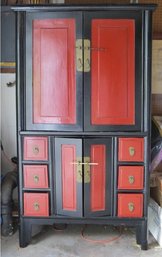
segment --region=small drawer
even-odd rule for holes
[[[49,197],[48,193],[24,193],[24,215],[27,216],[49,216]]]
[[[118,194],[118,217],[142,217],[143,215],[143,194]]]
[[[46,137],[24,137],[24,160],[48,160],[48,138]]]
[[[139,162],[143,162],[144,160],[144,138],[119,138],[118,156],[118,160],[121,161],[130,161],[135,162],[133,161]]]
[[[23,166],[24,182],[24,187],[27,188],[48,188],[48,176],[47,165],[25,165]]]
[[[143,189],[144,177],[144,167],[142,166],[120,166],[118,172],[118,189]]]

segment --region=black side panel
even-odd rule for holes
[[[16,31],[15,24],[15,13],[11,11],[10,7],[6,7],[2,6],[1,13],[1,60],[2,64],[1,65],[2,67],[11,68],[15,67],[15,41],[16,43],[15,36]]]

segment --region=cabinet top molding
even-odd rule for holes
[[[108,5],[110,4],[105,5],[105,4],[81,5],[76,5],[56,4],[49,4],[47,5],[23,5],[11,6],[11,8],[12,10],[20,12],[21,11],[27,11],[31,12],[38,11],[49,11],[47,12],[54,11],[96,11],[94,10],[99,11],[110,10],[114,11],[119,10],[117,11],[126,10],[148,10],[153,11],[156,9],[157,5],[158,4],[128,4],[130,5],[122,4],[123,5],[115,4]]]

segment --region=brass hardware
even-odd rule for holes
[[[130,156],[134,156],[135,154],[135,148],[133,147],[129,147],[129,152]]]
[[[16,67],[16,63],[14,62],[0,62],[0,66],[3,67],[1,66],[10,67]]]
[[[90,183],[90,157],[84,157],[84,164],[85,162],[84,171],[84,183]]]
[[[128,202],[128,208],[130,212],[133,212],[134,210],[134,205],[131,201],[129,204]]]
[[[40,207],[38,202],[35,202],[34,205],[34,209],[35,211],[39,211],[39,209]]]
[[[39,176],[38,175],[34,175],[34,182],[37,183],[39,182]]]
[[[130,184],[134,184],[135,180],[134,176],[130,175],[128,178]]]
[[[84,157],[84,162],[82,162],[82,158],[81,157],[77,157],[77,160],[73,162],[72,162],[69,164],[76,165],[77,167],[77,182],[81,183],[82,181],[82,165],[84,165],[84,183],[89,183],[90,181],[90,166],[93,165],[98,165],[98,163],[92,162],[90,162],[90,157]]]
[[[77,39],[76,42],[76,67],[77,71],[78,71],[82,72],[83,70],[83,60],[82,45],[82,39]]]
[[[75,165],[76,165],[77,182],[79,183],[82,183],[82,158],[81,157],[77,157],[76,160],[76,161],[70,163],[70,164]]]
[[[90,40],[86,39],[84,39],[84,72],[89,72],[90,70]]]
[[[33,153],[37,155],[39,152],[39,147],[38,146],[34,146],[33,149]]]

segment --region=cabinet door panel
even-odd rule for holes
[[[91,121],[92,125],[122,125],[126,124],[130,125],[135,123],[134,103],[135,93],[134,89],[135,75],[135,38],[134,40],[135,32],[135,22],[131,20],[96,19],[92,20],[91,45],[92,43],[91,59],[91,108]],[[93,50],[93,48],[97,48],[99,50]]]
[[[141,26],[142,18],[134,13],[127,14],[122,12],[117,16],[112,11],[111,14],[102,13],[102,15],[95,13],[85,16],[85,37],[91,40],[91,70],[84,75],[84,83],[86,96],[85,105],[85,130],[97,130],[108,131],[141,130],[142,122],[141,123],[142,101],[141,95],[142,93],[141,65],[142,61],[142,39],[141,41],[142,33]]]
[[[28,99],[32,96],[30,101],[26,103],[27,121],[27,128],[39,129],[66,130],[81,129],[81,108],[80,93],[82,94],[80,86],[81,76],[76,70],[76,64],[75,57],[76,47],[75,49],[76,40],[79,36],[82,29],[77,25],[80,18],[78,14],[67,17],[68,15],[61,14],[49,15],[41,14],[44,16],[29,18],[27,24],[32,27],[27,26],[31,36],[27,42],[27,55],[30,51],[32,61],[27,59],[27,69],[30,64],[31,66],[31,78],[27,78],[28,85],[32,84],[32,88],[27,90],[27,95]]]
[[[84,186],[85,194],[84,202],[85,208],[84,212],[85,216],[94,216],[111,215],[111,205],[112,183],[112,165],[111,161],[112,155],[112,144],[111,139],[85,139],[84,142],[84,156],[90,156],[90,178],[88,183],[84,180]],[[86,170],[84,167],[84,179],[86,174]]]
[[[82,157],[82,144],[80,139],[55,138],[55,171],[56,175],[55,179],[56,197],[56,212],[57,214],[73,216],[82,216],[82,178],[78,183],[77,176],[77,166],[75,163],[78,157]]]

